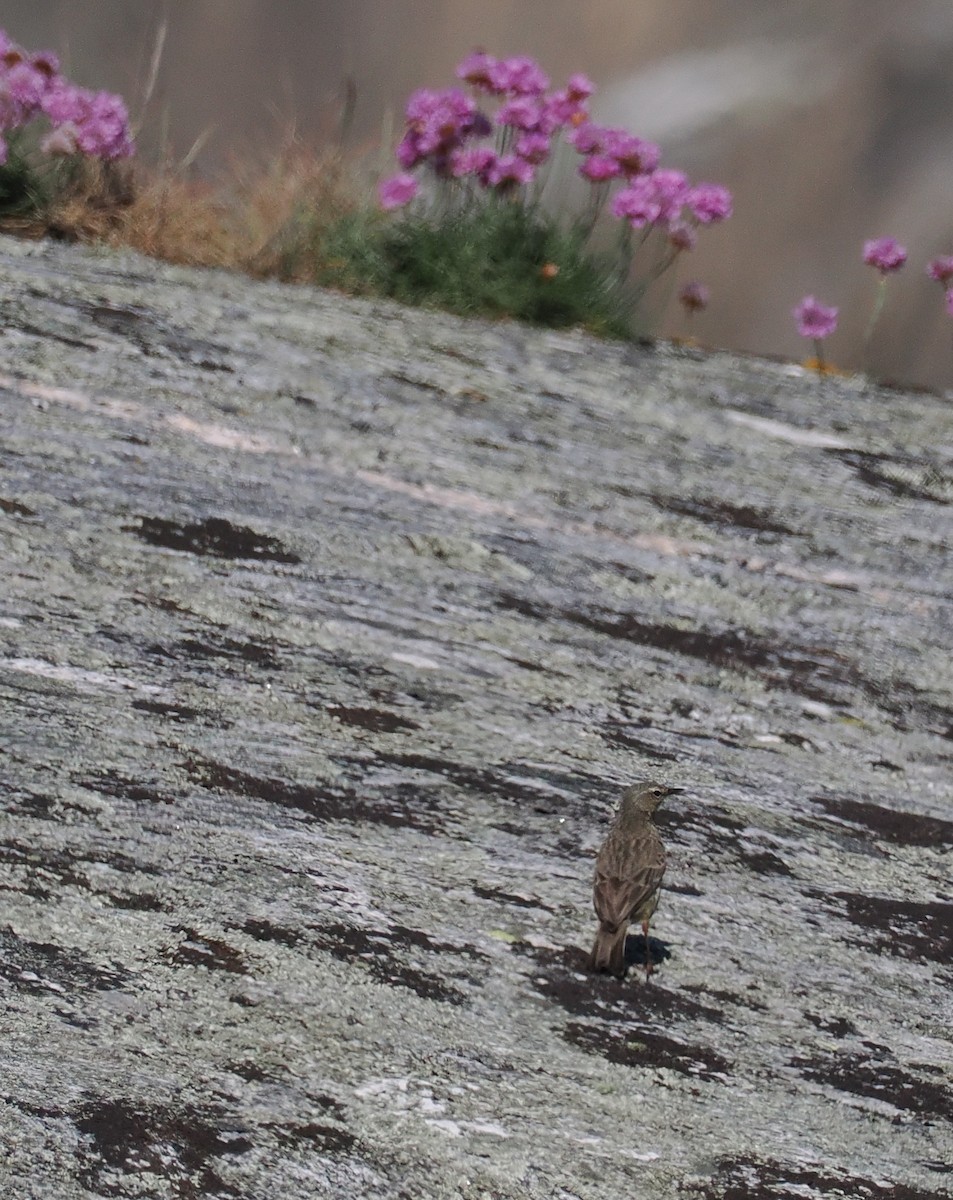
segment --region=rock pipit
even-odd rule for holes
[[[593,895],[595,910],[600,922],[590,957],[590,969],[623,977],[626,971],[625,940],[630,922],[641,922],[645,943],[646,980],[652,972],[652,958],[649,948],[649,922],[657,906],[666,861],[664,846],[651,817],[663,799],[684,789],[653,782],[633,785],[623,793],[619,809],[596,860]]]

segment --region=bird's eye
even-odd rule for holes
[[[663,793],[663,789],[659,787],[656,787],[652,789],[653,794],[660,797]]]

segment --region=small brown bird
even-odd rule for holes
[[[593,893],[594,905],[599,923],[589,962],[590,970],[625,977],[625,940],[630,923],[640,921],[645,939],[647,980],[652,971],[652,960],[649,951],[649,921],[657,907],[660,887],[666,866],[665,848],[651,817],[662,800],[673,794],[682,793],[683,789],[649,781],[629,787],[623,794],[619,809],[596,860]]]

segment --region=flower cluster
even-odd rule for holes
[[[893,237],[882,237],[864,241],[861,258],[865,264],[875,268],[880,274],[879,288],[865,335],[865,343],[869,343],[883,308],[886,294],[887,276],[898,271],[907,263],[908,250]],[[800,335],[815,341],[818,361],[822,362],[820,342],[830,335],[837,329],[838,308],[823,305],[812,296],[807,296],[792,310]],[[953,317],[953,255],[936,257],[927,264],[926,274],[944,287],[947,312]]]
[[[9,138],[35,119],[46,116],[51,128],[41,142],[41,149],[48,154],[81,154],[102,159],[114,159],[129,156],[134,152],[127,111],[121,97],[105,92],[91,92],[72,83],[60,74],[57,57],[49,52],[29,54],[18,47],[0,29],[0,165],[7,161]]]
[[[863,249],[863,260],[866,264],[874,267],[884,275],[898,270],[907,262],[907,250],[892,237],[884,237],[865,241]]]
[[[839,308],[825,305],[811,295],[803,298],[793,311],[797,324],[799,334],[804,337],[819,341],[833,334],[837,328]]]
[[[942,285],[945,291],[945,300],[946,310],[949,315],[953,317],[953,256],[940,256],[930,261],[927,267],[927,274]]]
[[[550,159],[560,136],[582,157],[577,172],[593,186],[597,207],[605,200],[609,185],[618,184],[609,211],[631,228],[648,232],[659,228],[667,239],[672,255],[694,248],[698,229],[727,219],[732,213],[732,195],[722,185],[707,183],[692,185],[681,171],[660,167],[660,147],[623,129],[599,125],[590,119],[588,103],[596,88],[584,74],[574,74],[563,88],[551,91],[549,79],[534,59],[523,55],[501,60],[479,50],[466,57],[457,68],[457,77],[472,88],[473,97],[455,87],[440,91],[421,89],[413,93],[406,108],[407,127],[395,155],[404,172],[383,181],[378,189],[382,206],[390,210],[409,203],[419,192],[419,182],[409,172],[424,163],[438,179],[473,179],[481,189],[507,193],[534,183],[542,166]],[[495,111],[484,111],[479,104],[487,99],[495,102]]]

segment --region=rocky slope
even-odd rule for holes
[[[1,241],[0,676],[2,1090],[0,1174],[8,1197],[600,1197],[857,1197],[902,1200],[950,1194],[953,848],[950,558],[953,439],[948,404],[771,363],[484,324],[95,252]],[[590,978],[581,968],[592,931],[590,864],[621,786],[650,774],[687,788],[660,819],[671,860],[655,930],[670,954],[651,984]]]

